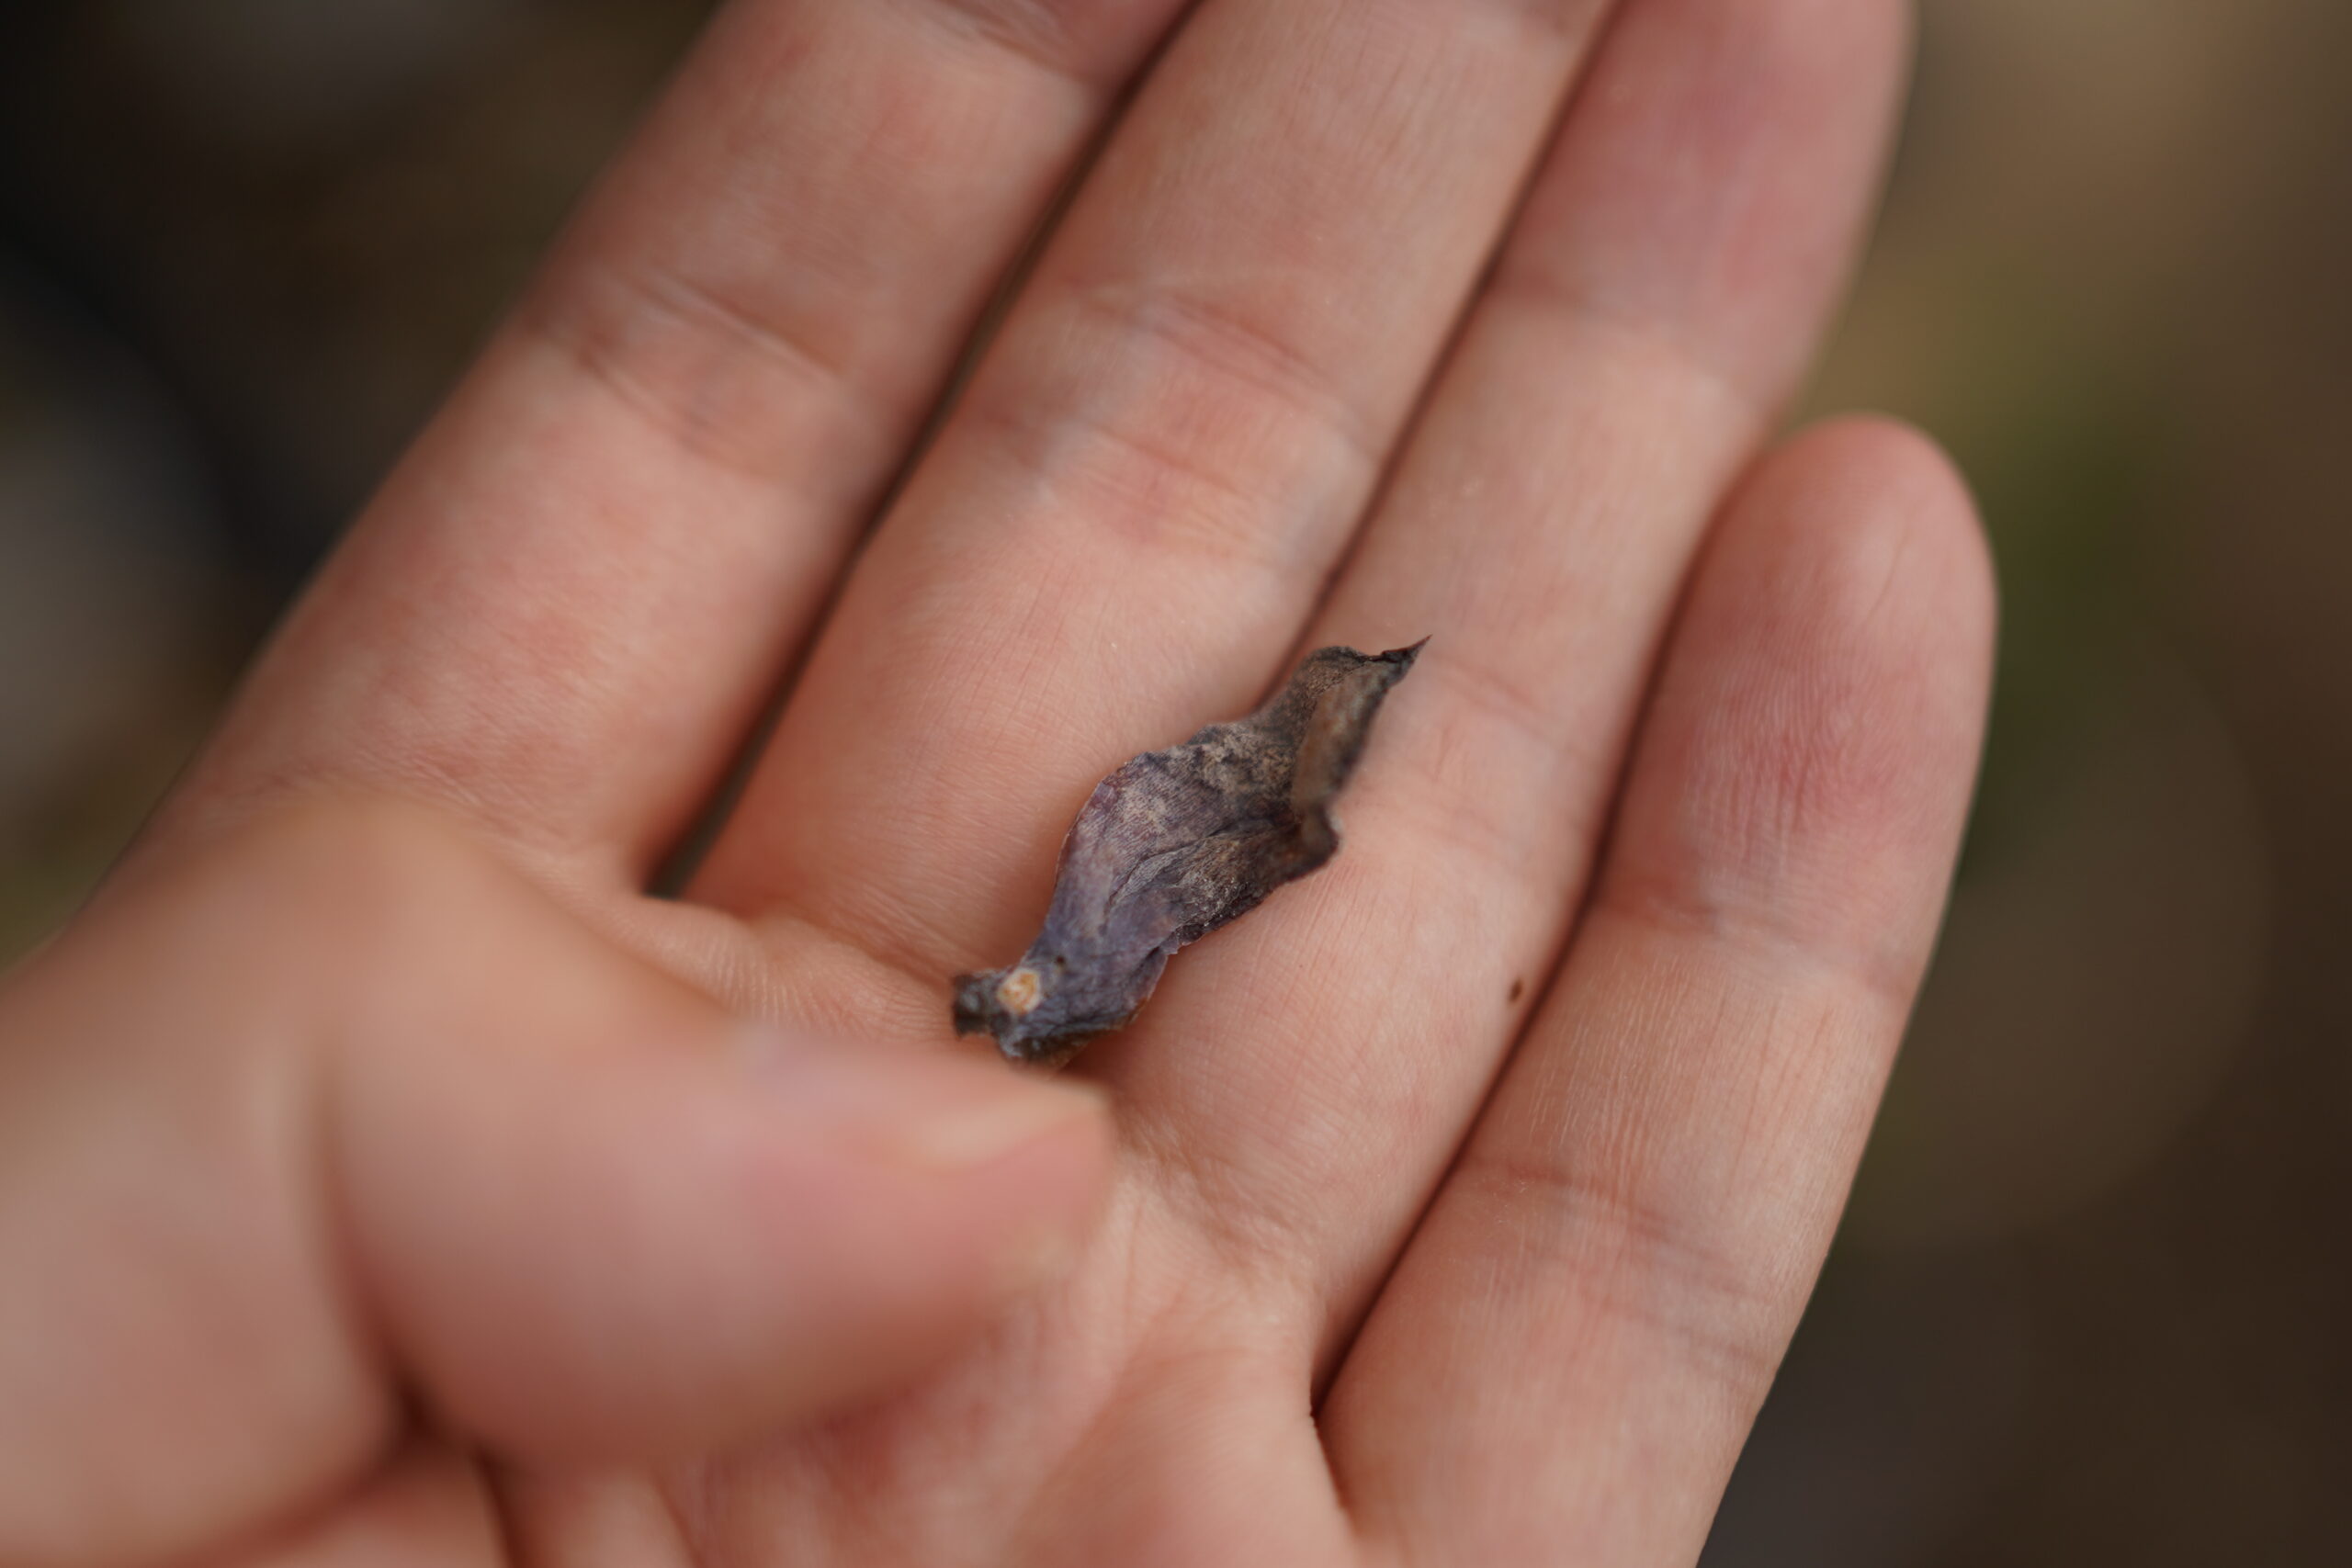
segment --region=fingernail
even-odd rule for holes
[[[1072,1079],[1046,1081],[1017,1076],[995,1064],[910,1053],[888,1047],[823,1043],[763,1032],[750,1037],[747,1055],[763,1080],[819,1127],[873,1145],[905,1162],[942,1170],[967,1170],[990,1164],[1072,1124],[1102,1115],[1109,1098],[1094,1087]]]
[[[916,1160],[944,1168],[967,1169],[987,1165],[1075,1123],[1102,1115],[1108,1098],[1097,1089],[1071,1082],[1046,1084],[1014,1079],[1004,1073],[1006,1092],[988,1092],[965,1103],[933,1105],[902,1125],[899,1141]]]

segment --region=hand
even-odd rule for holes
[[[275,642],[216,741],[96,905],[0,994],[0,1560],[72,1565],[380,1549],[389,1562],[939,1563],[1689,1562],[1811,1286],[1932,938],[1979,743],[1991,615],[1985,560],[1962,491],[1926,443],[1886,424],[1846,422],[1763,451],[1847,269],[1890,131],[1905,39],[1900,0],[1205,1],[1180,23],[1178,0],[738,0],[497,340]],[[1109,768],[1252,705],[1303,643],[1390,647],[1429,636],[1349,795],[1339,861],[1176,962],[1145,1016],[1072,1070],[1116,1108],[947,1049],[947,976],[1016,955],[1042,913],[1060,833]],[[938,434],[893,489],[993,289],[1147,60],[1151,66]],[[684,901],[643,891],[723,783],[787,671],[789,701]]]

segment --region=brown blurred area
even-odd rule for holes
[[[1709,1563],[2340,1563],[2352,1535],[2352,6],[2312,0],[1928,0],[1919,90],[1881,235],[1814,402],[1893,409],[1939,433],[1978,484],[2002,562],[2007,617],[1995,744],[1950,931],[1835,1258],[1724,1509]],[[36,942],[92,884],[201,735],[258,636],[430,407],[708,8],[700,0],[21,0],[0,10],[0,961]]]

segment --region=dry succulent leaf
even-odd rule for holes
[[[1144,1005],[1174,952],[1251,910],[1279,886],[1320,869],[1340,847],[1331,804],[1349,780],[1385,694],[1412,668],[1418,646],[1374,655],[1332,647],[1307,657],[1283,692],[1250,718],[1206,728],[1182,745],[1136,758],[1100,784],[1064,842],[1054,897],[1043,931],[1023,959],[1009,968],[956,977],[954,1021],[959,1033],[991,1032],[1007,1057],[1028,1064],[1058,1065],[1091,1040],[1125,1025]]]

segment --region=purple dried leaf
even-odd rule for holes
[[[1420,645],[1374,656],[1332,647],[1307,657],[1283,692],[1248,719],[1208,727],[1182,745],[1134,759],[1100,784],[1063,844],[1056,889],[1043,931],[1018,964],[956,978],[954,1020],[958,1033],[991,1032],[1007,1057],[1028,1064],[1058,1065],[1093,1039],[1126,1025],[1146,1002],[1174,952],[1251,910],[1279,886],[1321,868],[1340,847],[1331,804],[1348,782],[1386,694],[1412,668]]]

